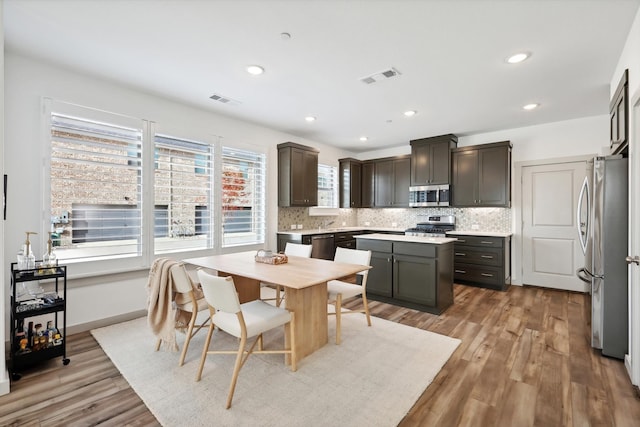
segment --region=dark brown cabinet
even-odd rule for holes
[[[278,145],[278,207],[293,207],[316,206],[318,189],[317,187],[318,177],[318,150],[302,145],[289,142]]]
[[[435,185],[444,185],[449,184],[450,180],[451,150],[457,146],[457,137],[452,134],[448,134],[435,137],[418,139],[410,141],[411,147],[411,175],[410,186]]]
[[[626,153],[628,150],[628,70],[625,70],[614,95],[611,100],[610,105],[610,147],[612,154]]]
[[[505,291],[511,282],[510,265],[510,237],[502,237],[467,235],[449,235],[458,239],[454,245],[454,277],[456,282]]]
[[[361,173],[361,207],[366,208],[370,208],[374,206],[374,175],[375,163],[372,161],[366,161],[362,162]]]
[[[361,195],[362,187],[361,183],[362,173],[362,162],[356,159],[348,158],[343,159],[339,159],[339,177],[340,207],[343,208],[357,208],[361,207]]]
[[[410,157],[404,155],[404,157],[379,159],[375,161],[374,178],[374,207],[409,207],[410,167]]]
[[[510,207],[511,179],[511,145],[509,141],[465,147],[452,150],[452,200],[451,205],[458,207]]]

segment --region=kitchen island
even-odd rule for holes
[[[367,282],[367,297],[373,300],[378,300],[436,314],[444,312],[453,302],[454,254],[454,246],[455,238],[439,237],[425,237],[383,234],[377,233],[355,236],[357,249],[372,250],[371,267]]]

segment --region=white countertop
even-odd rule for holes
[[[403,228],[393,228],[377,227],[355,226],[343,227],[324,229],[316,229],[286,230],[281,230],[277,232],[278,234],[301,235],[323,234],[332,233],[367,230],[374,231],[385,231],[400,232],[404,233],[405,229]]]
[[[495,232],[479,231],[475,230],[473,231],[454,231],[448,232],[445,234],[454,236],[461,235],[477,236],[496,237],[510,237],[514,233],[508,232]]]
[[[354,237],[357,239],[363,239],[380,240],[402,242],[407,242],[429,244],[444,244],[457,241],[457,238],[437,237],[426,237],[412,236],[400,235],[378,234],[367,234],[365,235],[358,235]]]

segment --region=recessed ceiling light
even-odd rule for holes
[[[264,73],[264,68],[260,66],[256,65],[250,65],[246,67],[246,71],[251,74],[254,75],[259,75],[263,73]]]
[[[369,139],[365,136],[361,136],[359,139],[361,140],[359,141],[365,142]]]
[[[287,32],[281,32],[280,35],[281,39],[286,41],[291,39],[291,34]]]
[[[528,52],[521,52],[512,55],[506,58],[506,62],[512,64],[516,64],[522,62],[531,56],[532,55]]]
[[[305,117],[305,119],[307,122],[312,122],[316,120],[316,117],[312,116],[309,116]]]
[[[532,103],[523,106],[523,109],[528,110],[533,110],[540,106],[540,104],[536,103]]]
[[[417,112],[414,110],[407,110],[409,111],[405,111],[404,114],[405,116],[410,117],[414,116]]]

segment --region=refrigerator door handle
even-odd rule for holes
[[[576,271],[576,276],[582,281],[586,283],[591,284],[592,282],[591,278],[587,277],[588,273],[586,272],[585,268],[581,268]]]
[[[579,239],[580,243],[583,253],[586,253],[586,248],[588,236],[589,226],[589,221],[588,219],[590,207],[589,204],[589,190],[588,177],[585,177],[582,187],[579,194],[578,202],[576,210],[576,225]],[[587,220],[582,223],[581,210],[582,212],[583,201],[586,202]]]

